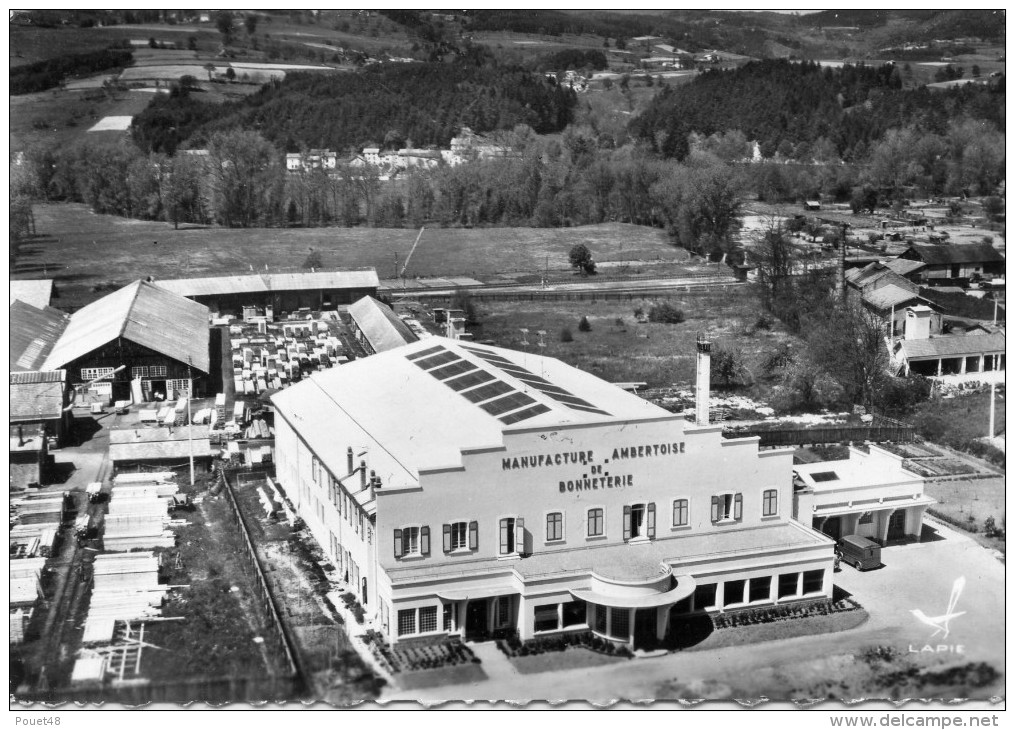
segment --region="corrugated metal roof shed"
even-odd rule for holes
[[[1005,263],[1005,257],[990,244],[986,243],[972,244],[934,244],[912,243],[907,250],[917,255],[921,261],[928,265],[941,265],[971,263]]]
[[[256,293],[279,291],[302,291],[324,289],[375,289],[380,285],[375,269],[318,272],[273,273],[165,280],[156,282],[157,286],[185,297]]]
[[[901,349],[905,357],[910,360],[924,358],[953,357],[984,354],[996,354],[1005,352],[1005,335],[1002,331],[997,333],[977,335],[949,335],[934,337],[924,340],[901,340]]]
[[[169,459],[180,459],[181,463],[185,463],[191,454],[190,445],[187,440],[177,441],[145,442],[114,444],[110,444],[109,453],[110,460],[114,463]],[[196,437],[193,441],[193,454],[195,458],[210,457],[213,452],[208,438],[197,439]]]
[[[906,259],[896,258],[885,262],[885,266],[896,273],[903,276],[925,267],[927,265],[922,262]]]
[[[10,402],[9,413],[11,422],[57,419],[61,417],[63,408],[66,377],[66,370],[38,372],[22,372],[10,373]]]
[[[862,298],[869,305],[879,310],[887,310],[893,307],[897,307],[906,302],[917,301],[929,304],[930,302],[912,291],[894,284],[887,284],[881,287],[865,289]]]
[[[139,280],[83,308],[71,316],[70,323],[46,360],[44,369],[60,368],[120,336],[183,363],[190,362],[195,369],[205,373],[209,372],[209,310],[204,306],[149,283]]]
[[[42,280],[9,280],[9,289],[10,305],[19,300],[38,308],[48,307],[52,298],[53,280],[49,279]]]
[[[70,322],[70,316],[56,309],[49,307],[40,308],[21,301],[16,301],[10,305],[10,352],[10,371],[33,370],[40,369],[56,343]]]
[[[209,435],[209,425],[194,425],[175,427],[171,434],[167,428],[149,428],[143,427],[114,429],[109,432],[109,444],[116,444],[162,442],[169,441],[181,441],[186,442],[192,429],[192,434],[195,441],[200,438],[207,439]]]
[[[400,347],[419,339],[391,308],[371,297],[367,296],[350,305],[348,311],[374,351],[377,353]]]

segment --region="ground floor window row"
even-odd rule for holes
[[[468,639],[483,639],[493,630],[517,627],[520,631],[529,622],[516,614],[519,604],[517,595],[503,595],[485,599],[448,602],[396,610],[394,632],[398,639],[441,632],[462,634]],[[693,594],[669,607],[659,607],[671,616],[694,613],[718,611],[750,605],[821,596],[824,591],[825,569],[817,569],[699,584]],[[536,635],[571,629],[589,628],[598,635],[620,641],[632,641],[636,635],[663,631],[666,624],[665,617],[654,609],[639,610],[587,603],[579,600],[531,606],[531,634]],[[388,606],[381,604],[382,625],[388,627]]]

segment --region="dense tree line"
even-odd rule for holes
[[[645,112],[632,122],[632,131],[664,156],[682,159],[689,153],[688,136],[694,132],[705,136],[736,129],[760,143],[762,156],[771,158],[787,145],[815,144],[824,139],[832,144],[840,157],[847,161],[865,158],[871,145],[880,141],[889,129],[909,125],[941,135],[954,118],[964,116],[985,121],[1002,130],[1005,94],[1003,80],[989,86],[971,85],[949,90],[903,89],[900,69],[890,65],[874,67],[848,65],[839,69],[823,68],[810,62],[764,61],[751,63],[733,71],[708,71],[690,83],[662,90]]]
[[[144,152],[128,140],[102,144],[83,142],[58,152],[41,147],[26,151],[23,167],[32,173],[35,197],[84,202],[97,212],[180,223],[216,223],[231,227],[274,226],[366,225],[388,227],[429,225],[452,226],[521,226],[560,227],[616,221],[665,227],[677,244],[706,255],[731,251],[739,219],[744,180],[742,174],[709,153],[695,153],[683,164],[666,162],[629,146],[618,150],[598,150],[593,132],[586,128],[570,128],[559,138],[537,137],[529,127],[520,126],[503,137],[515,152],[512,156],[409,171],[390,181],[381,181],[378,168],[341,166],[332,175],[319,170],[291,174],[285,171],[283,151],[255,132],[236,130],[211,133],[204,154]]]
[[[490,65],[478,66],[462,61],[445,64],[384,64],[347,74],[293,73],[280,83],[268,84],[259,92],[238,102],[204,106],[182,93],[156,100],[133,121],[134,138],[146,151],[171,152],[186,140],[190,147],[203,147],[213,133],[238,129],[258,129],[267,140],[289,151],[311,148],[329,148],[349,152],[372,142],[390,147],[413,146],[446,146],[463,125],[480,133],[525,124],[541,134],[563,131],[570,121],[575,101],[575,92],[549,82],[541,76],[519,68]]]
[[[115,49],[109,49],[98,51],[65,55],[26,65],[13,67],[10,71],[10,95],[34,93],[58,86],[71,75],[87,75],[111,69],[125,67],[131,63],[133,57],[130,51]]]

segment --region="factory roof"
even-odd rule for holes
[[[883,264],[889,269],[898,274],[904,276],[927,266],[923,262],[899,258],[895,258],[887,261]]]
[[[256,273],[243,275],[163,280],[156,282],[158,286],[184,297],[258,293],[278,291],[305,291],[323,289],[376,289],[379,283],[376,271],[371,268],[354,270],[284,273]]]
[[[271,397],[277,411],[336,474],[346,472],[346,444],[334,439],[336,417],[355,422],[360,430],[356,446],[371,452],[371,464],[386,485],[404,486],[418,482],[419,471],[461,464],[461,449],[502,446],[505,430],[528,428],[555,428],[594,423],[612,423],[672,416],[666,411],[589,374],[551,358],[506,349],[468,344],[443,338],[430,338],[320,373]]]
[[[367,295],[349,306],[349,313],[373,350],[377,353],[393,349],[418,340],[418,338],[391,308]]]
[[[936,244],[912,243],[903,255],[910,252],[918,257],[920,261],[928,265],[944,265],[968,263],[1004,263],[1005,257],[989,243],[964,244]]]
[[[9,414],[11,422],[57,419],[61,417],[64,405],[64,393],[66,378],[66,370],[55,371],[11,372],[9,386]]]
[[[998,332],[989,334],[953,335],[934,336],[928,339],[914,340],[903,340],[899,343],[901,351],[907,360],[926,358],[953,357],[1005,352],[1005,332]]]
[[[56,343],[70,322],[70,316],[58,310],[48,306],[40,308],[19,300],[11,304],[9,316],[10,332],[9,345],[10,371],[33,370],[41,368]]]
[[[887,310],[893,307],[898,307],[907,302],[916,301],[929,303],[929,301],[911,290],[898,286],[892,282],[883,286],[866,289],[862,296],[866,303],[878,310]]]
[[[38,308],[46,307],[50,304],[53,288],[53,280],[49,279],[40,280],[9,280],[9,291],[10,305],[19,300]]]
[[[794,465],[793,470],[800,482],[816,492],[835,491],[911,482],[919,485],[918,494],[923,492],[923,477],[904,469],[904,459],[874,445],[869,445],[869,453],[851,447],[848,459]]]
[[[184,463],[191,454],[191,443],[188,433],[193,428],[193,455],[198,458],[211,456],[213,452],[208,435],[208,426],[181,426],[173,429],[171,434],[167,428],[118,429],[110,432],[109,458],[114,462],[172,459],[181,459]]]
[[[205,306],[181,297],[147,282],[139,280],[83,308],[72,315],[69,324],[45,361],[45,369],[59,368],[120,337],[124,338],[183,363],[189,362],[196,369],[205,373],[210,372],[208,310]]]

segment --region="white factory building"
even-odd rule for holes
[[[793,452],[787,449],[759,451],[757,437],[723,439],[720,427],[707,422],[708,342],[699,342],[699,424],[692,423],[556,359],[432,337],[318,374],[275,396],[277,479],[322,547],[356,591],[368,614],[391,642],[442,633],[480,640],[499,630],[517,630],[522,639],[585,627],[601,636],[638,647],[681,629],[683,615],[829,598],[832,593],[833,540],[793,520]]]

